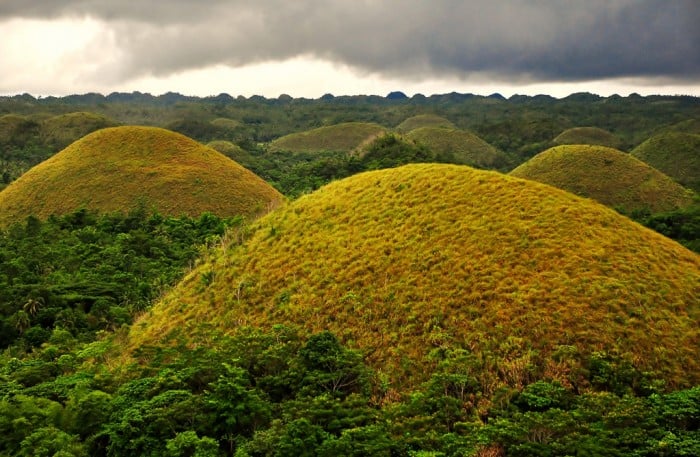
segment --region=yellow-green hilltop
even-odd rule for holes
[[[590,198],[628,214],[639,210],[649,210],[653,213],[668,211],[688,206],[692,201],[692,191],[684,188],[669,177],[628,154],[615,149],[602,146],[582,145],[564,145],[548,149],[513,170],[510,174],[517,177],[529,179],[558,187],[578,195]]]
[[[307,131],[286,135],[271,142],[269,149],[273,151],[304,152],[332,151],[337,152],[350,152],[364,143],[384,133],[386,129],[378,124],[361,122],[347,122],[318,128]]]
[[[425,146],[450,163],[461,164],[490,169],[505,167],[508,162],[508,157],[503,152],[492,146],[471,132],[452,128],[436,127],[420,127],[409,132],[406,137]]]
[[[622,143],[620,139],[608,131],[597,127],[574,127],[566,130],[553,139],[553,143],[559,145],[564,145],[568,144],[573,145],[579,144],[598,145],[614,148],[619,148]]]
[[[445,118],[434,114],[421,114],[406,119],[397,126],[396,130],[403,133],[407,133],[413,130],[424,127],[436,127],[453,129],[455,126],[452,122]]]
[[[268,328],[277,324],[295,325],[310,333],[329,329],[351,347],[360,348],[393,386],[408,386],[428,377],[433,367],[426,356],[435,349],[464,348],[476,354],[495,354],[488,364],[499,379],[521,386],[533,365],[544,365],[547,377],[563,380],[575,367],[554,354],[586,354],[603,350],[629,359],[641,369],[662,375],[672,386],[697,384],[700,380],[700,360],[697,353],[700,334],[700,256],[601,205],[547,185],[459,165],[418,164],[359,174],[330,184],[271,213],[254,223],[248,241],[218,248],[160,302],[132,326],[127,344],[131,351],[144,346],[161,344],[172,336],[210,335],[216,329],[232,333],[245,326]]]
[[[652,137],[635,148],[631,153],[634,156],[673,178],[681,184],[700,193],[700,135],[696,134],[670,131]]]
[[[182,135],[161,128],[128,126],[103,129],[85,136],[49,159],[34,167],[0,193],[0,226],[22,220],[31,214],[44,219],[53,214],[66,214],[82,207],[106,212],[127,211],[138,205],[157,210],[163,214],[195,216],[207,211],[222,216],[244,215],[251,216],[258,215],[277,205],[283,198],[278,192],[256,175],[218,152]]]

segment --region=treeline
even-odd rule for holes
[[[22,224],[16,224],[0,234],[0,349],[13,345],[26,350],[39,346],[49,339],[54,329],[60,328],[80,340],[89,340],[97,331],[117,328],[130,323],[134,315],[146,309],[154,298],[181,277],[186,269],[201,252],[203,246],[223,235],[227,227],[242,224],[242,219],[223,219],[208,213],[198,218],[182,217],[167,217],[151,213],[140,207],[127,214],[99,214],[85,210],[43,221],[31,216]]]
[[[66,330],[56,328],[41,349],[23,361],[3,355],[0,366],[0,455],[35,456],[330,456],[552,456],[556,455],[665,456],[700,456],[700,387],[664,394],[663,383],[635,370],[630,363],[603,353],[588,354],[581,370],[567,378],[567,385],[547,379],[533,380],[525,386],[501,385],[496,389],[484,383],[483,366],[489,354],[474,355],[467,350],[438,351],[433,357],[436,372],[415,390],[400,393],[387,383],[385,376],[368,368],[360,353],[343,346],[332,333],[324,332],[303,339],[290,327],[278,326],[268,332],[243,328],[234,338],[204,332],[201,337],[218,342],[216,350],[205,345],[172,343],[170,348],[143,348],[136,358],[149,363],[133,364],[120,371],[109,371],[101,363],[116,349],[108,340],[82,345]]]

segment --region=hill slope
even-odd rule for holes
[[[621,144],[621,140],[611,133],[603,129],[595,127],[574,127],[566,130],[557,136],[552,142],[558,145],[573,144],[578,144],[599,145],[614,148],[619,148]]]
[[[270,145],[270,151],[309,152],[324,151],[349,152],[356,148],[366,141],[383,133],[387,130],[379,124],[359,122],[349,122],[314,129],[308,131],[290,134],[274,140]]]
[[[433,127],[454,129],[456,127],[452,122],[445,118],[434,114],[423,114],[421,115],[417,115],[406,119],[397,126],[396,130],[403,133],[407,133],[413,130],[424,127]]]
[[[422,127],[413,130],[407,134],[408,138],[422,144],[451,163],[475,166],[479,168],[501,168],[507,165],[508,157],[502,152],[472,133],[468,131],[438,127]]]
[[[116,122],[104,116],[98,114],[87,112],[73,112],[52,117],[42,121],[40,134],[43,142],[55,151],[62,149],[86,135],[97,130],[108,127],[117,126]]]
[[[116,127],[97,131],[83,138],[49,159],[34,167],[0,193],[0,224],[5,225],[20,220],[31,214],[44,219],[52,214],[65,214],[81,207],[103,211],[125,211],[141,203],[154,208],[164,214],[198,215],[206,211],[222,216],[259,214],[281,200],[282,196],[259,177],[221,154],[186,137],[163,129],[150,127]]]
[[[700,193],[700,135],[680,132],[668,132],[652,137],[635,148],[630,154],[670,176],[683,185]]]
[[[700,361],[696,356],[700,332],[700,256],[602,206],[546,185],[455,165],[420,164],[364,173],[332,183],[256,221],[248,241],[217,250],[147,314],[131,327],[128,345],[133,349],[163,342],[165,338],[219,328],[230,332],[247,325],[267,327],[280,323],[296,325],[310,332],[331,330],[351,346],[363,349],[371,363],[397,385],[412,384],[430,374],[429,352],[439,348],[466,348],[476,355],[493,354],[492,368],[524,377],[535,367],[546,367],[544,376],[564,376],[549,364],[554,351],[575,346],[581,355],[603,350],[629,357],[639,367],[657,372],[675,384],[700,382]]]
[[[577,145],[565,145],[551,148],[539,154],[512,171],[511,175],[548,184],[582,196],[592,198],[608,206],[616,208],[628,214],[635,211],[649,209],[653,213],[673,210],[689,205],[692,200],[692,192],[688,191],[664,174],[629,155],[617,150],[601,146]]]

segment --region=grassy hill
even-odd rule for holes
[[[413,130],[424,127],[432,127],[454,129],[455,125],[450,121],[444,117],[432,114],[421,114],[406,119],[397,126],[396,130],[402,133],[407,133]]]
[[[263,212],[280,201],[283,197],[259,177],[213,149],[204,146],[187,137],[163,129],[150,127],[116,127],[97,131],[83,138],[49,159],[34,167],[0,193],[0,226],[22,219],[31,214],[44,219],[52,214],[64,214],[82,207],[103,211],[125,211],[139,204],[153,207],[163,214],[185,214],[193,216],[208,211],[221,216],[254,215]]]
[[[635,157],[670,176],[683,185],[700,193],[700,135],[680,132],[667,132],[652,137],[635,148],[631,153]]]
[[[52,149],[57,151],[64,148],[73,142],[94,131],[108,127],[117,126],[116,122],[102,115],[89,112],[75,112],[51,117],[41,122],[40,137],[43,143]]]
[[[364,122],[347,122],[283,136],[271,142],[269,149],[273,152],[279,151],[300,152],[332,151],[339,152],[350,152],[365,142],[385,132],[385,128],[377,124]]]
[[[629,155],[618,150],[601,146],[579,145],[565,145],[551,148],[537,155],[511,172],[513,176],[529,179],[558,187],[578,195],[590,198],[628,214],[642,210],[649,210],[653,213],[669,211],[687,206],[692,202],[692,192],[684,188],[662,173]]]
[[[622,142],[619,138],[606,130],[595,127],[574,127],[566,130],[553,139],[553,143],[557,145],[578,144],[599,145],[614,148],[619,148]]]
[[[492,169],[505,167],[508,163],[508,157],[502,152],[489,144],[471,132],[452,128],[434,127],[422,127],[410,131],[406,136],[410,139],[422,144],[442,157],[448,158],[450,163],[469,165],[481,168],[488,168]]]
[[[566,379],[582,369],[586,355],[599,351],[624,357],[641,369],[662,375],[672,386],[700,382],[697,345],[700,334],[700,256],[597,203],[539,183],[458,165],[415,164],[365,173],[334,182],[265,216],[253,225],[246,241],[216,249],[158,304],[131,327],[127,344],[131,350],[200,332],[204,338],[217,328],[232,333],[249,325],[268,329],[277,324],[295,325],[307,332],[330,330],[351,347],[361,349],[390,387],[408,386],[426,378],[435,367],[428,354],[460,347],[484,362],[490,390],[504,384],[518,386],[537,378]]]

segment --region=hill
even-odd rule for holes
[[[544,183],[566,190],[575,194],[593,199],[628,214],[638,211],[648,210],[654,213],[669,211],[687,206],[692,202],[692,192],[684,188],[662,173],[629,155],[618,150],[602,146],[580,145],[565,145],[551,148],[537,155],[511,172],[511,175]]]
[[[312,152],[323,151],[350,152],[365,142],[385,132],[385,128],[377,124],[364,122],[349,122],[313,129],[308,131],[290,134],[272,141],[269,148],[273,152],[279,151],[298,152]]]
[[[666,132],[652,137],[635,148],[631,153],[635,157],[670,176],[681,184],[700,193],[700,135],[680,132]]]
[[[131,327],[127,345],[131,350],[197,334],[208,335],[217,328],[233,333],[247,325],[266,329],[278,324],[295,325],[307,332],[332,331],[350,346],[361,349],[390,386],[410,385],[429,376],[433,366],[428,353],[463,348],[490,368],[496,384],[520,385],[537,378],[562,379],[574,375],[591,353],[603,351],[629,359],[636,367],[659,374],[673,386],[700,382],[700,360],[696,357],[700,329],[700,256],[597,203],[539,183],[457,165],[417,164],[355,175],[332,183],[273,212],[255,223],[246,241],[215,250],[167,296]]]
[[[451,128],[435,127],[422,127],[410,131],[406,137],[423,145],[445,159],[446,162],[491,169],[506,167],[509,161],[506,155],[471,132]]]
[[[116,126],[117,122],[102,115],[89,112],[74,112],[51,117],[42,121],[40,131],[40,136],[43,143],[55,151],[61,150],[73,142],[94,131],[108,127]]]
[[[422,114],[407,118],[396,127],[396,130],[402,133],[407,133],[415,129],[426,127],[434,127],[454,129],[455,125],[450,121],[444,117],[432,114]]]
[[[597,127],[574,127],[566,130],[553,139],[553,143],[557,145],[578,144],[599,145],[614,148],[619,148],[622,142],[620,139],[608,131]]]
[[[259,177],[223,155],[180,134],[153,127],[115,127],[97,131],[83,138],[49,159],[34,167],[0,193],[0,226],[22,219],[31,214],[43,219],[52,214],[64,214],[82,207],[102,211],[126,211],[141,203],[164,214],[195,216],[207,211],[222,216],[245,215],[250,216],[263,212],[280,201],[283,197]]]

